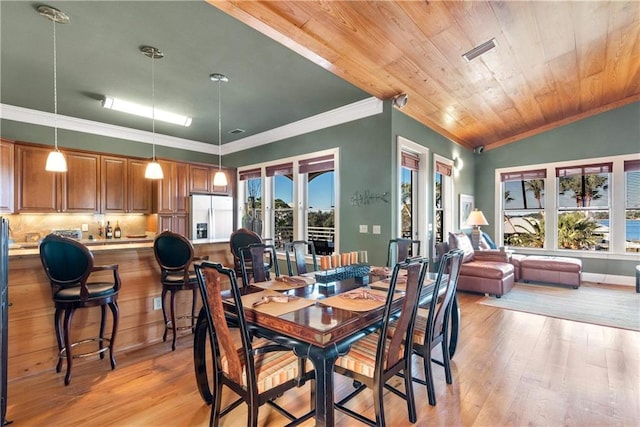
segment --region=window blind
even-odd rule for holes
[[[452,167],[449,165],[436,161],[436,173],[439,173],[446,176],[452,176]]]
[[[248,180],[250,179],[261,178],[261,170],[262,169],[258,168],[257,169],[253,169],[241,171],[239,173],[239,180]]]
[[[556,168],[556,177],[562,177],[578,175],[584,175],[606,173],[611,173],[613,168],[613,162],[609,162],[605,163],[579,166],[569,167],[562,167]]]
[[[402,167],[412,170],[417,171],[419,170],[419,156],[415,154],[407,152],[401,151],[401,163]]]
[[[334,170],[334,158],[333,154],[329,154],[331,155],[321,156],[316,158],[306,159],[300,160],[299,165],[299,173],[323,172],[327,171]]]
[[[542,179],[546,178],[546,169],[537,169],[539,170],[523,171],[518,171],[505,173],[501,173],[501,182],[510,181],[517,181],[535,179]]]
[[[277,175],[293,175],[293,162],[271,166],[266,167],[266,176],[271,177]]]

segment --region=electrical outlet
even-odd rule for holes
[[[162,304],[161,297],[154,297],[153,300],[153,310],[159,310],[162,308]]]
[[[374,225],[373,224],[372,229],[373,234],[381,234],[381,226],[379,225]]]
[[[84,232],[88,232],[88,224],[82,224],[81,227],[81,231]]]
[[[368,233],[368,225],[359,225],[359,232],[362,233]]]

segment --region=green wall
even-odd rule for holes
[[[488,219],[494,218],[497,205],[494,190],[495,170],[499,168],[619,155],[640,153],[640,101],[632,104],[575,122],[502,147],[475,155],[475,196],[476,206],[480,206]],[[638,260],[626,260],[583,258],[583,271],[594,273],[633,276],[633,272]],[[490,234],[494,234],[493,225],[485,227]]]
[[[386,263],[386,250],[391,224],[391,203],[378,202],[363,206],[357,206],[351,202],[353,195],[357,192],[369,191],[375,193],[391,192],[392,148],[390,143],[391,135],[391,121],[390,104],[385,101],[383,112],[377,115],[328,128],[225,156],[225,165],[239,167],[339,147],[339,199],[340,214],[339,221],[340,231],[338,244],[341,251],[368,250],[370,263]],[[371,234],[372,224],[381,224],[382,234],[378,235]],[[368,224],[369,234],[359,233],[359,224]]]

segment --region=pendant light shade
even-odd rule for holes
[[[155,106],[155,76],[154,65],[155,59],[160,59],[164,57],[164,54],[157,48],[150,46],[142,46],[140,49],[143,54],[151,59],[151,65],[152,101],[152,111],[151,115],[152,121],[152,159],[147,165],[145,172],[145,178],[156,180],[163,179],[164,177],[161,165],[157,162],[155,152],[155,113],[156,115]]]
[[[210,75],[210,79],[218,83],[218,134],[219,156],[219,161],[218,170],[214,176],[214,186],[227,186],[228,184],[226,175],[221,169],[221,130],[222,126],[221,103],[221,83],[225,83],[229,81],[225,75],[216,73]]]
[[[48,154],[46,163],[45,170],[51,172],[68,172],[66,161],[62,153],[56,149]]]
[[[58,146],[57,111],[57,51],[56,28],[56,23],[60,23],[65,24],[70,22],[70,18],[65,14],[59,10],[45,5],[37,7],[38,12],[52,22],[53,26],[53,70],[54,92],[54,150],[48,156],[45,167],[45,171],[56,172],[67,172],[67,165],[63,154],[59,151]]]
[[[160,164],[155,159],[155,158],[147,164],[145,172],[145,178],[150,179],[163,179],[163,172]]]

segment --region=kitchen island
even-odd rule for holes
[[[8,376],[9,380],[46,371],[54,372],[58,353],[53,323],[54,305],[51,295],[51,287],[42,266],[37,245],[19,244],[9,249],[9,303]],[[161,342],[164,329],[161,310],[153,310],[153,300],[161,295],[160,271],[153,252],[153,238],[124,239],[86,241],[87,245],[94,255],[96,265],[118,264],[122,285],[118,300],[120,311],[120,322],[115,343],[116,362],[119,354],[155,343]],[[193,242],[196,256],[208,255],[210,260],[232,267],[233,261],[228,241],[199,239]],[[100,309],[77,310],[72,323],[72,334],[74,338],[97,336],[99,327]],[[179,314],[190,312],[191,297],[188,293],[177,293],[176,303]],[[110,372],[110,364],[105,360],[104,366],[94,360],[79,360],[75,363],[96,363],[96,371]],[[104,272],[91,275],[92,282],[99,279]],[[171,352],[171,345],[167,343],[167,351]],[[111,327],[108,322],[107,331]]]

